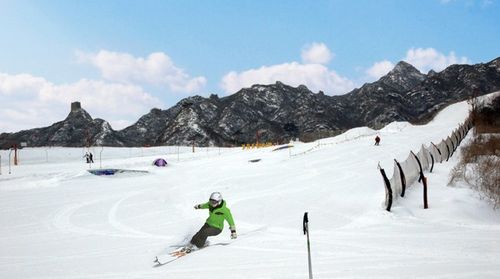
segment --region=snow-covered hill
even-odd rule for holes
[[[273,152],[274,147],[250,150],[232,149],[198,149],[170,147],[148,148],[93,148],[97,167],[148,170],[149,174],[120,174],[104,177],[96,176],[87,172],[82,149],[62,148],[28,148],[20,151],[20,166],[12,166],[8,175],[7,151],[1,151],[0,200],[0,278],[308,278],[306,240],[302,232],[302,215],[309,211],[313,272],[315,278],[498,278],[500,271],[500,214],[465,185],[446,186],[450,169],[456,164],[460,151],[448,162],[436,165],[433,172],[428,174],[429,192],[429,209],[423,210],[421,184],[410,185],[405,198],[396,200],[391,213],[383,210],[384,188],[377,164],[390,168],[393,159],[404,159],[410,150],[418,150],[421,144],[440,141],[466,119],[468,104],[461,102],[447,108],[426,126],[414,126],[403,122],[393,123],[378,131],[367,128],[357,128],[339,136],[311,143],[293,142],[294,147]],[[239,236],[238,240],[230,240],[227,225],[223,233],[210,239],[211,243],[232,243],[227,246],[212,246],[165,266],[152,268],[155,255],[174,249],[168,246],[184,242],[202,226],[208,213],[202,210],[193,210],[193,205],[206,201],[212,191],[221,191],[234,216]],[[151,166],[153,159],[163,157],[170,163],[165,169]],[[373,146],[375,133],[382,137],[381,146]],[[250,159],[262,159],[256,163],[249,163]]]

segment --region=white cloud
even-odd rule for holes
[[[33,76],[28,74],[12,75],[0,73],[0,108],[2,112],[2,118],[0,118],[0,132],[13,132],[25,129],[47,126],[55,122],[63,120],[69,112],[70,102],[80,101],[84,109],[90,113],[92,117],[105,119],[117,130],[129,125],[136,121],[142,114],[146,113],[153,107],[161,106],[160,101],[146,92],[140,86],[82,79],[74,83],[56,85],[43,78]]]
[[[45,79],[39,77],[35,77],[28,74],[11,75],[0,73],[0,95],[12,95],[16,94],[19,98],[20,95],[29,95],[35,90],[40,90],[46,86],[51,86]]]
[[[378,62],[374,63],[374,65],[367,70],[366,69],[366,73],[370,76],[369,77],[377,80],[381,77],[385,75],[394,68],[395,65],[391,62],[387,60],[385,60]]]
[[[402,59],[411,64],[422,72],[425,73],[432,69],[438,72],[453,64],[466,64],[471,63],[467,57],[457,57],[453,51],[452,51],[447,55],[439,52],[433,48],[412,48],[407,51],[406,57]]]
[[[412,48],[407,51],[406,56],[402,60],[406,61],[423,73],[426,73],[432,69],[437,72],[444,70],[447,67],[454,64],[471,64],[470,60],[466,57],[457,57],[453,51],[452,51],[447,55],[440,52],[433,48]],[[377,80],[394,68],[395,64],[388,60],[384,60],[375,63],[365,71],[367,75],[367,80]]]
[[[221,83],[221,87],[229,94],[234,93],[244,87],[249,87],[254,84],[271,84],[279,81],[292,86],[305,85],[314,92],[321,90],[328,94],[333,95],[344,94],[351,90],[355,87],[354,83],[348,79],[339,75],[334,71],[330,70],[323,65],[317,64],[302,64],[295,62],[276,65],[266,66],[256,69],[252,69],[239,73],[232,71],[224,76]]]
[[[303,49],[301,54],[302,60],[304,64],[327,64],[334,56],[334,55],[324,43],[313,43],[309,45],[308,45]]]
[[[255,84],[272,84],[279,81],[292,86],[306,85],[313,92],[323,91],[327,94],[332,95],[337,95],[346,93],[356,87],[353,81],[341,76],[334,71],[325,66],[334,56],[325,44],[321,43],[313,43],[304,47],[301,53],[303,63],[293,62],[286,63],[261,67],[240,72],[232,71],[226,74],[222,79],[220,85],[227,94],[231,94],[236,92],[245,87],[249,87]]]
[[[207,81],[205,77],[191,77],[182,69],[176,66],[170,57],[162,52],[158,52],[152,53],[145,58],[139,57],[135,57],[127,53],[114,52],[105,50],[101,50],[97,54],[91,53],[84,53],[77,50],[76,54],[80,63],[88,63],[96,67],[100,70],[102,77],[110,81],[125,83],[144,83],[159,86],[166,86],[174,92],[188,93],[192,93],[201,89],[205,86]]]

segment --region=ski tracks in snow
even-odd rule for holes
[[[123,203],[127,200],[143,193],[145,191],[134,191],[123,195],[115,196],[99,199],[93,199],[85,202],[75,203],[64,207],[56,212],[52,218],[52,223],[55,228],[66,233],[74,233],[88,235],[94,235],[112,237],[141,238],[156,239],[171,239],[168,237],[144,232],[131,227],[120,221],[118,213]],[[100,215],[93,219],[102,219],[101,223],[86,225],[79,224],[75,221],[77,212],[88,212],[89,214]],[[99,213],[99,204],[103,204],[107,207],[109,207],[105,220],[102,220],[104,216],[103,214]],[[96,227],[96,225],[99,227],[111,226],[111,230],[105,228],[99,229],[90,227]]]

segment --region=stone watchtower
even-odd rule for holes
[[[79,102],[75,102],[71,103],[71,112],[74,112],[80,109],[81,109],[81,103]]]

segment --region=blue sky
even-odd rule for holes
[[[78,100],[92,116],[108,120],[115,129],[125,128],[154,107],[166,109],[186,97],[194,95],[208,96],[212,92],[224,97],[255,83],[268,84],[279,80],[294,86],[304,84],[315,92],[321,90],[330,95],[344,94],[366,82],[374,81],[387,72],[400,60],[408,61],[424,73],[432,69],[439,71],[451,64],[488,62],[500,55],[500,3],[496,0],[358,1],[65,1],[0,1],[0,124],[0,132],[10,132],[49,125],[64,118],[69,111],[70,102]]]

